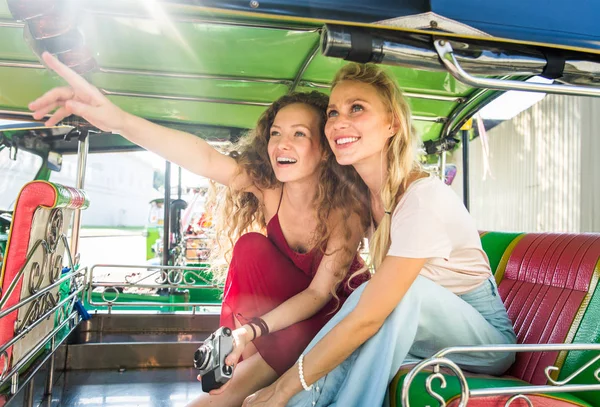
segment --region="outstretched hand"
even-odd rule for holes
[[[46,126],[50,127],[55,125],[65,118],[73,114],[80,116],[96,127],[104,131],[119,132],[123,127],[125,121],[126,113],[120,109],[106,98],[99,90],[48,52],[43,52],[42,57],[49,68],[65,79],[69,86],[55,88],[49,91],[39,98],[29,104],[29,109],[33,111],[34,119],[39,120],[51,112],[55,111],[45,123]]]

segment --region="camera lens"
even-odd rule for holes
[[[231,336],[232,332],[230,328],[226,327],[224,327],[222,331],[225,336]]]
[[[194,364],[197,369],[202,370],[206,369],[210,361],[210,350],[204,345],[199,348],[196,351],[194,355]]]
[[[232,373],[232,367],[228,365],[224,365],[222,369],[224,374],[228,376],[230,376]]]

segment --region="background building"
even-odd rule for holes
[[[153,187],[154,166],[150,161],[135,153],[115,153],[111,154],[92,154],[88,155],[85,189],[89,195],[91,206],[82,213],[82,226],[119,227],[144,226],[147,222],[150,200],[161,195]],[[0,159],[0,209],[13,209],[14,202],[21,187],[33,179],[41,164],[42,159],[24,151],[17,151],[17,161],[9,160],[7,151],[1,151]],[[64,156],[61,172],[52,172],[50,180],[61,184],[74,186],[76,177],[77,159],[75,155]]]
[[[549,95],[540,102],[511,119],[500,124],[487,132],[489,155],[484,154],[485,138],[480,136],[470,144],[470,209],[480,230],[497,230],[535,232],[549,231],[562,232],[600,232],[600,99]],[[462,198],[462,152],[459,148],[448,161],[457,163],[458,174],[452,186]]]

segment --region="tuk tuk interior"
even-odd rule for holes
[[[3,153],[25,150],[40,156],[44,162],[33,181],[20,192],[14,211],[0,214],[0,246],[4,254],[0,284],[0,405],[141,405],[182,406],[201,391],[192,367],[192,355],[204,338],[218,327],[218,313],[204,311],[219,304],[221,287],[211,279],[204,262],[180,262],[183,237],[172,239],[180,224],[173,222],[170,196],[164,199],[163,249],[159,264],[131,267],[146,272],[143,278],[98,283],[93,276],[100,270],[123,265],[89,264],[77,254],[81,211],[91,204],[85,193],[86,154],[132,151],[140,149],[117,134],[101,132],[75,116],[50,129],[32,120],[27,103],[61,82],[40,63],[36,53],[46,49],[79,72],[125,110],[165,126],[181,129],[217,144],[236,142],[272,101],[291,91],[327,90],[334,74],[348,60],[385,64],[399,82],[410,103],[415,127],[423,139],[423,162],[440,176],[446,173],[446,153],[462,145],[465,167],[463,172],[465,204],[468,208],[468,144],[474,133],[464,126],[469,118],[508,89],[587,96],[600,96],[600,29],[590,21],[600,7],[581,0],[570,6],[580,12],[577,19],[560,20],[561,30],[549,29],[557,12],[565,17],[564,5],[508,0],[502,9],[492,5],[474,7],[468,0],[431,2],[378,0],[367,5],[343,2],[263,2],[128,1],[0,0],[0,118],[27,123],[0,129]],[[480,377],[463,372],[445,356],[454,352],[470,352],[482,349],[448,348],[417,366],[401,370],[389,387],[391,405],[476,405],[487,402],[509,405],[600,405],[600,287],[600,235],[481,233],[481,238],[519,338],[517,362],[505,378]],[[59,169],[60,155],[78,154],[78,177],[74,186],[52,184],[51,169]],[[555,80],[549,85],[525,82],[538,74]],[[537,6],[540,19],[533,21],[523,16]],[[151,294],[125,294],[131,288],[156,290]],[[170,191],[170,164],[166,163],[165,190]]]

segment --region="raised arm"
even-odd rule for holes
[[[309,385],[315,382],[339,365],[359,347],[378,331],[384,322],[404,296],[420,272],[426,260],[388,256],[384,260],[379,268],[365,288],[355,309],[316,344],[304,357],[303,369],[305,381]],[[303,390],[299,378],[297,363],[271,386],[246,400],[243,406],[284,406],[292,396]]]
[[[29,108],[34,112],[34,119],[39,120],[49,113],[56,111],[46,122],[46,126],[53,126],[72,114],[76,114],[103,131],[118,133],[132,142],[163,157],[163,158],[202,176],[206,177],[222,184],[254,192],[250,184],[250,180],[242,174],[240,177],[235,178],[235,185],[231,184],[238,167],[234,159],[218,152],[202,139],[191,134],[163,127],[127,113],[116,106],[95,87],[50,54],[44,53],[43,58],[48,67],[53,70],[65,80],[69,86],[54,88],[30,104]]]
[[[362,236],[359,232],[360,228],[360,221],[356,215],[345,221],[340,214],[336,214],[331,224],[336,225],[328,241],[326,250],[315,275],[310,284],[307,288],[284,302],[271,311],[261,317],[268,326],[270,332],[278,331],[311,317],[321,310],[332,298],[332,288],[337,280],[336,274],[348,272],[347,265],[342,271],[341,267],[345,264],[349,265],[356,252]],[[235,364],[239,358],[245,345],[252,339],[253,333],[249,325],[245,325],[235,333],[241,336],[241,343],[227,359],[228,364]],[[347,241],[343,222],[348,222],[353,235]],[[258,337],[261,330],[256,329]]]

